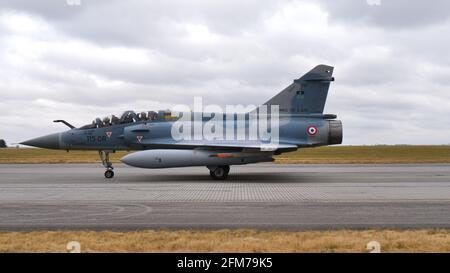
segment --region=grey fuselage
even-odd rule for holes
[[[108,150],[112,151],[121,150],[175,149],[189,149],[196,148],[196,144],[204,144],[203,139],[190,141],[188,144],[173,139],[172,134],[172,127],[175,121],[157,120],[151,121],[139,121],[131,123],[119,124],[96,128],[86,129],[75,128],[67,131],[47,136],[41,137],[43,142],[48,139],[49,143],[42,143],[36,146],[47,148],[70,150]],[[306,147],[340,144],[342,140],[342,126],[339,120],[326,119],[328,115],[318,115],[314,117],[308,117],[300,115],[279,116],[279,143],[282,144],[294,145],[299,148]],[[308,135],[307,128],[312,125],[316,126],[318,131],[314,136]],[[226,132],[227,123],[232,122],[236,124],[235,120],[225,120],[222,131]],[[241,143],[255,143],[255,141],[247,140],[235,140]],[[246,128],[248,128],[248,115],[246,115]],[[206,123],[208,119],[204,118],[202,123]],[[233,148],[232,145],[226,145],[225,147]],[[31,141],[39,142],[39,138]],[[221,141],[215,141],[217,144]]]

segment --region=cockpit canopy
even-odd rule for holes
[[[120,118],[114,115],[110,115],[102,119],[98,118],[94,119],[91,124],[85,125],[78,129],[92,129],[106,127],[119,124],[124,124],[138,122],[142,121],[146,121],[150,122],[161,118],[170,117],[172,113],[168,110],[162,110],[164,111],[154,112],[156,111],[141,112],[137,114],[133,111],[126,111],[122,114]]]

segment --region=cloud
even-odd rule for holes
[[[261,104],[316,65],[322,63],[334,65],[336,80],[332,85],[325,111],[338,114],[345,124],[345,144],[411,143],[420,144],[450,143],[448,139],[450,131],[444,125],[450,123],[450,96],[449,90],[450,55],[446,53],[450,43],[450,38],[443,35],[450,26],[447,1],[426,2],[422,1],[382,1],[381,6],[370,6],[364,1],[188,1],[103,1],[81,0],[81,6],[70,6],[64,1],[5,1],[0,12],[0,136],[11,143],[62,129],[61,125],[50,123],[53,119],[64,118],[78,125],[88,123],[96,117],[132,109],[139,110],[163,109],[178,104],[193,104],[193,96],[202,96],[204,103],[227,104]]]
[[[363,0],[359,1],[351,0],[329,1],[324,0],[320,2],[329,14],[330,22],[342,22],[350,24],[367,24],[385,29],[389,28],[400,29],[415,29],[441,23],[449,20],[450,16],[450,2],[443,0],[437,0],[432,2],[419,0],[418,1],[404,0],[379,0],[380,5],[370,5],[370,0]]]

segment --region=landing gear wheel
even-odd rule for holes
[[[108,178],[109,179],[114,177],[114,171],[110,170],[106,170],[104,174],[105,178]]]
[[[102,164],[106,169],[105,173],[104,174],[105,178],[112,178],[114,177],[114,173],[112,163],[110,162],[109,155],[110,151],[106,151],[100,150],[99,153],[100,158],[102,162]]]
[[[226,165],[227,166],[218,166],[213,169],[211,167],[210,172],[211,177],[215,180],[225,180],[228,176],[229,170],[230,172],[230,167]]]

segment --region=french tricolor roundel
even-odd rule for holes
[[[314,136],[318,133],[318,129],[315,125],[311,125],[307,127],[307,134],[310,136]]]

